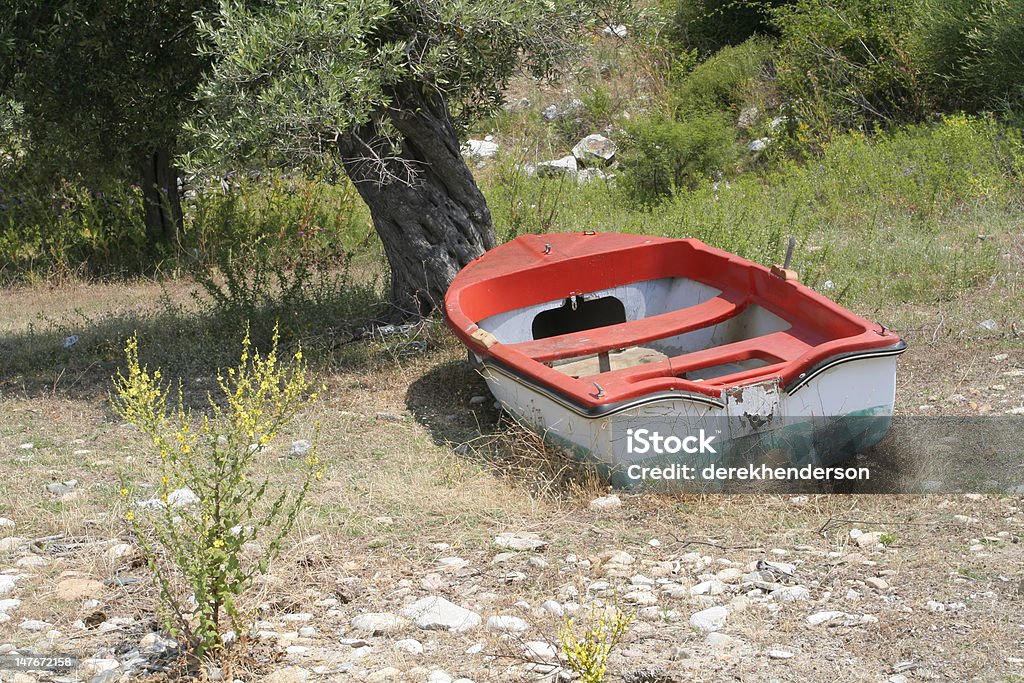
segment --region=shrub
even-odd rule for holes
[[[681,112],[698,111],[721,111],[736,112],[749,99],[752,88],[763,73],[770,58],[771,42],[763,38],[752,38],[741,45],[725,47],[700,64],[682,80],[674,93],[677,102],[676,109]]]
[[[568,668],[579,676],[581,683],[603,683],[606,677],[608,660],[611,653],[620,642],[633,618],[613,606],[596,615],[591,615],[590,624],[585,626],[581,633],[577,633],[575,621],[569,618],[559,629],[560,650]]]
[[[921,118],[926,110],[924,92],[906,46],[911,34],[914,0],[851,0],[844,2],[829,0],[799,0],[794,5],[777,8],[774,14],[781,36],[775,62],[779,87],[798,116],[826,139],[839,131],[877,124],[884,125]]]
[[[918,6],[918,24],[913,48],[936,105],[947,111],[958,109],[976,112],[988,109],[1019,109],[1024,102],[1024,85],[1020,79],[1024,68],[1024,5],[1018,0],[921,0]]]
[[[264,572],[292,527],[312,482],[322,476],[315,443],[306,451],[302,480],[294,488],[273,486],[254,469],[261,452],[285,429],[304,405],[315,399],[300,350],[287,364],[278,362],[276,332],[270,349],[264,357],[253,351],[247,334],[238,365],[217,376],[224,402],[209,399],[210,413],[198,419],[184,406],[180,384],[176,405],[169,409],[171,397],[158,369],[152,373],[140,363],[136,338],[126,343],[127,376],[119,372],[114,380],[113,408],[120,417],[138,427],[151,441],[158,479],[154,501],[126,514],[143,548],[150,569],[158,585],[167,628],[201,656],[223,647],[227,623],[238,632],[248,624],[239,601],[257,573]],[[243,547],[259,539],[264,552],[256,559],[243,552]],[[131,495],[131,486],[121,488],[125,499]]]
[[[728,45],[738,45],[755,35],[773,35],[777,32],[771,21],[770,12],[772,8],[785,4],[792,0],[678,0],[670,27],[671,37],[685,49],[696,49],[700,55],[710,54]]]
[[[672,194],[679,189],[694,188],[700,180],[722,173],[736,157],[735,131],[725,115],[718,113],[692,114],[681,122],[662,116],[638,120],[627,125],[625,147],[620,159],[624,172],[620,185],[628,198],[638,203],[649,204]]]

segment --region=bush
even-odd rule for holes
[[[927,111],[925,93],[906,47],[911,34],[914,0],[851,0],[844,2],[829,0],[799,0],[793,5],[779,8],[774,14],[781,36],[775,62],[779,87],[797,115],[826,140],[839,131],[920,119]]]
[[[756,0],[752,1],[734,0],[678,0],[670,28],[671,38],[687,49],[696,49],[700,55],[710,54],[728,45],[738,45],[755,35],[774,35],[776,30],[771,21],[770,12],[772,8],[785,4],[792,0]]]
[[[921,0],[919,7],[919,25],[914,43],[914,49],[936,105],[947,111],[962,109],[973,112],[996,109],[1020,109],[1024,102],[1024,85],[1020,79],[1024,69],[1024,3],[1018,0]]]
[[[249,625],[239,602],[257,573],[264,572],[293,525],[311,484],[322,475],[315,444],[307,444],[302,480],[294,487],[271,487],[269,479],[254,470],[259,455],[290,423],[302,406],[315,399],[300,350],[289,363],[278,363],[276,333],[270,350],[263,357],[251,350],[248,334],[243,341],[240,363],[218,377],[223,402],[209,399],[210,414],[198,420],[184,407],[179,386],[176,406],[168,410],[171,397],[158,369],[151,374],[140,362],[136,338],[129,339],[126,346],[127,376],[117,372],[113,408],[122,419],[137,426],[150,439],[159,480],[155,484],[156,497],[148,504],[126,513],[157,582],[167,629],[188,644],[198,658],[223,647],[225,629],[229,624],[238,634]],[[255,558],[244,546],[258,540],[264,550]],[[132,493],[127,484],[121,490],[126,500]]]
[[[769,40],[762,38],[752,38],[741,45],[724,47],[690,72],[675,89],[674,96],[677,102],[676,109],[681,112],[700,111],[718,111],[737,112],[743,104],[751,99],[751,91],[768,64],[772,45]]]
[[[711,112],[691,115],[680,122],[661,115],[627,124],[624,148],[620,159],[624,173],[620,186],[628,198],[640,204],[649,204],[673,194],[676,190],[696,187],[700,180],[720,175],[737,157],[735,132],[730,121],[724,114]]]
[[[595,609],[590,615],[588,622],[578,633],[574,619],[567,619],[559,629],[560,652],[566,663],[567,668],[579,676],[581,683],[605,683],[608,661],[611,654],[621,641],[635,616],[624,613],[616,607],[609,607],[599,611]]]

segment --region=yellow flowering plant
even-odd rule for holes
[[[591,614],[587,624],[578,627],[574,619],[567,619],[559,629],[560,650],[568,668],[579,676],[580,683],[603,683],[606,679],[608,661],[611,653],[618,646],[634,617],[614,607],[609,607]]]
[[[292,528],[312,483],[323,475],[315,440],[304,456],[303,480],[297,487],[276,487],[254,470],[259,455],[294,418],[299,410],[316,399],[300,349],[286,362],[278,361],[278,332],[276,327],[270,349],[264,356],[254,350],[247,330],[238,364],[219,374],[220,401],[209,395],[209,409],[198,417],[185,407],[180,382],[173,406],[169,406],[170,389],[158,370],[151,372],[140,363],[137,338],[126,341],[127,375],[119,371],[114,378],[113,408],[120,417],[138,427],[149,439],[155,455],[155,498],[130,506],[126,517],[138,538],[160,592],[162,616],[166,627],[201,657],[224,647],[224,633],[230,628],[240,633],[248,623],[238,600],[276,554]],[[131,486],[123,485],[120,493],[127,500],[131,495]]]

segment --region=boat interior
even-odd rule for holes
[[[752,373],[768,373],[799,356],[823,339],[821,335],[795,325],[740,294],[727,292],[691,279],[678,277],[642,281],[511,310],[481,321],[478,326],[494,335],[498,341],[570,377],[584,378],[605,374],[611,379],[635,381],[667,375],[698,382],[737,382]]]

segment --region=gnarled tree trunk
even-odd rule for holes
[[[177,247],[181,242],[182,210],[179,191],[177,170],[173,166],[170,150],[160,147],[144,157],[141,166],[141,186],[143,194],[147,240],[150,248]]]
[[[401,137],[401,148],[396,155],[371,123],[354,131],[339,143],[346,171],[370,209],[375,228],[383,243],[391,271],[392,304],[408,316],[422,316],[439,306],[448,287],[457,272],[472,260],[496,244],[495,232],[486,202],[461,154],[458,138],[446,104],[440,96],[426,93],[419,86],[407,85],[394,89],[394,107],[386,113]]]

